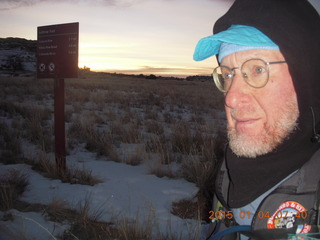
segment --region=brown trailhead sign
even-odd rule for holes
[[[78,78],[78,56],[79,34],[79,23],[77,22],[75,23],[71,23],[55,25],[43,26],[38,27],[37,36],[37,78]]]

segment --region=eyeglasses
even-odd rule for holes
[[[286,61],[282,61],[266,62],[261,59],[250,59],[244,62],[240,68],[243,78],[246,83],[250,86],[254,88],[260,88],[264,87],[267,83],[269,78],[269,65],[274,64],[286,63]],[[235,75],[235,70],[239,68],[239,67],[234,68],[230,68],[226,66],[219,66],[214,69],[213,74],[213,79],[217,87],[221,92],[226,93],[230,88],[232,84],[233,79]]]

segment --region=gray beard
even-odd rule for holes
[[[244,135],[246,134],[237,133],[235,129],[228,129],[228,133],[229,145],[234,154],[240,157],[254,158],[258,156],[264,155],[271,152],[281,144],[293,132],[294,132],[298,125],[297,120],[299,116],[299,112],[297,104],[289,101],[284,110],[280,113],[279,120],[274,125],[270,126],[265,126],[263,130],[259,135],[252,136]]]

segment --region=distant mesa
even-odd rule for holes
[[[0,74],[3,76],[34,76],[36,69],[36,52],[37,40],[29,40],[21,38],[14,38],[10,37],[8,38],[0,38]]]
[[[15,76],[36,77],[36,69],[37,61],[36,57],[37,47],[37,40],[29,40],[22,38],[17,38],[9,37],[7,38],[0,38],[0,76]],[[153,80],[160,79],[158,78],[172,80],[170,79],[193,81],[210,81],[212,80],[211,76],[189,76],[185,78],[174,77],[164,76],[157,76],[153,74],[146,75],[142,74],[135,75],[122,73],[92,72],[90,68],[85,66],[79,69],[79,77],[83,77],[86,78],[88,74],[91,76],[98,74],[103,75],[114,75],[117,77],[124,77],[128,76]]]

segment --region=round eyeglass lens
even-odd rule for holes
[[[223,66],[216,67],[213,73],[213,78],[215,83],[219,90],[223,92],[227,92],[229,89],[231,85],[233,76],[233,73],[231,69],[227,67]]]
[[[269,75],[268,67],[267,63],[260,59],[252,59],[243,63],[241,70],[244,80],[251,86],[257,88],[259,88],[264,87],[267,83]]]

